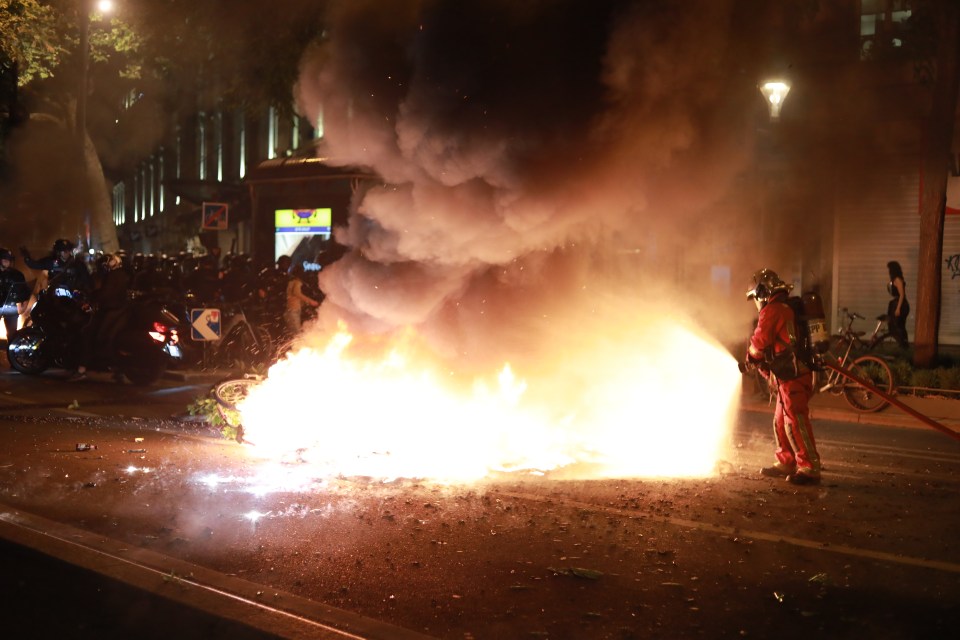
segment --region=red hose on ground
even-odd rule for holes
[[[960,440],[960,433],[953,430],[922,414],[878,388],[869,381],[861,379],[842,367],[824,361],[823,366],[836,372],[876,393],[890,403],[927,425],[955,439]]]

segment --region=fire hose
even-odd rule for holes
[[[824,367],[837,372],[852,381],[864,387],[877,394],[885,400],[923,423],[955,439],[960,440],[960,433],[953,430],[921,413],[880,389],[869,381],[860,378],[841,366],[827,362],[823,362]]]

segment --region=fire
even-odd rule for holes
[[[0,341],[4,341],[8,340],[9,336],[7,334],[6,327],[4,322],[0,322]],[[22,329],[24,324],[24,319],[22,315],[19,315],[17,322],[17,330]]]
[[[554,472],[566,477],[703,477],[714,473],[732,427],[740,377],[731,355],[719,345],[677,322],[662,321],[651,331],[614,331],[592,341],[588,348],[565,349],[554,370],[526,375],[506,362],[500,370],[466,385],[402,339],[377,356],[358,355],[354,336],[341,330],[318,348],[303,347],[272,367],[265,381],[252,390],[240,407],[246,438],[253,443],[252,453],[273,459],[291,455],[330,475],[433,479],[439,481],[472,481],[505,471]]]

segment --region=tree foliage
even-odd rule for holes
[[[38,78],[42,79],[52,77],[63,59],[68,53],[69,44],[64,33],[61,17],[53,6],[33,0],[0,0],[0,58],[16,65],[18,72],[18,83],[23,86]]]
[[[292,88],[297,79],[299,59],[307,45],[321,35],[326,2],[315,0],[286,0],[281,7],[264,0],[209,0],[199,3],[194,0],[127,0],[131,20],[143,40],[145,74],[167,93],[166,98],[175,102],[190,100],[230,107],[258,109],[268,104],[288,112],[292,103]]]

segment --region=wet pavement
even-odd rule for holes
[[[168,380],[160,389],[138,390],[97,379],[73,386],[53,377],[29,382],[0,374],[0,502],[9,514],[22,513],[74,528],[58,537],[103,558],[134,558],[152,578],[120,586],[114,577],[87,573],[113,565],[101,560],[84,569],[60,566],[7,541],[1,549],[11,564],[4,581],[20,637],[120,637],[184,614],[169,590],[172,580],[194,574],[195,591],[235,593],[230,620],[249,620],[232,629],[208,611],[172,636],[257,637],[274,629],[259,623],[265,606],[359,632],[357,637],[396,637],[399,632],[444,638],[647,638],[752,637],[911,638],[948,636],[960,612],[960,552],[953,543],[960,519],[955,506],[960,490],[960,443],[930,429],[834,420],[822,409],[815,426],[826,470],[820,487],[796,487],[755,473],[771,456],[769,418],[763,405],[746,404],[714,476],[702,479],[574,480],[562,473],[505,475],[469,485],[331,477],[294,459],[268,464],[254,457],[252,448],[219,438],[216,428],[183,418],[185,403],[207,392],[210,380]],[[76,451],[78,441],[97,445],[96,450]],[[38,616],[49,606],[63,615]]]
[[[817,426],[826,467],[823,485],[799,488],[755,474],[770,453],[766,417],[762,413],[745,412],[717,477],[697,480],[567,480],[561,476],[507,476],[468,486],[440,486],[412,481],[378,482],[365,478],[325,478],[294,462],[265,466],[248,457],[246,447],[198,433],[181,433],[148,421],[98,423],[66,418],[45,423],[1,420],[0,502],[113,540],[116,548],[148,551],[258,585],[265,594],[279,594],[271,605],[296,597],[433,637],[670,638],[715,637],[935,637],[947,632],[960,612],[960,553],[951,542],[959,523],[955,504],[960,488],[960,447],[940,434],[917,429],[875,428],[823,421]],[[76,452],[76,441],[96,442],[97,450]]]

